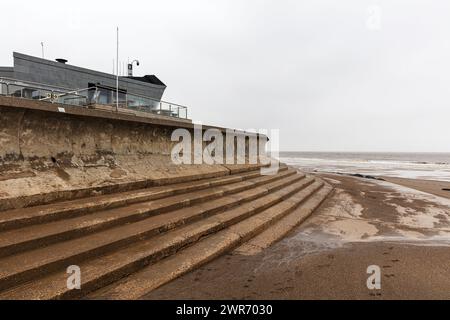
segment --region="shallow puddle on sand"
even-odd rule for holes
[[[389,183],[378,181],[369,181],[355,178],[355,185],[350,188],[358,188],[364,186],[364,190],[358,190],[353,197],[350,189],[345,190],[346,184],[343,180],[338,184],[334,183],[335,189],[333,196],[301,226],[289,236],[272,247],[264,251],[261,262],[254,266],[254,273],[263,272],[269,268],[292,267],[291,263],[295,263],[306,256],[324,253],[332,255],[333,250],[345,247],[351,248],[352,244],[359,243],[372,243],[379,242],[423,246],[431,246],[450,247],[450,200]],[[377,209],[386,211],[377,215],[376,210],[372,209],[370,214],[365,210],[364,203],[369,203]],[[375,195],[379,205],[364,200]]]
[[[382,186],[384,190],[376,190],[377,194],[382,195],[384,205],[393,207],[397,213],[396,222],[383,220],[383,215],[370,218],[364,216],[364,206],[337,184],[334,196],[323,208],[304,223],[293,235],[279,243],[289,254],[277,258],[280,263],[287,263],[291,259],[330,250],[360,242],[400,242],[409,244],[431,246],[450,246],[450,200],[442,198],[422,192],[385,182],[377,181],[362,181],[363,186],[377,187]],[[360,196],[364,197],[368,192],[360,192]],[[419,202],[426,205],[418,206]]]
[[[450,200],[423,192],[387,182],[377,182],[377,184],[388,188],[397,193],[401,193],[404,198],[404,205],[400,205],[396,203],[390,203],[388,201],[398,197],[391,194],[386,194],[387,204],[394,207],[399,214],[398,220],[400,224],[416,228],[424,228],[433,229],[450,228]],[[419,208],[413,207],[414,201],[420,201],[428,204]]]
[[[341,189],[336,189],[335,194],[333,198],[335,202],[335,206],[328,208],[328,209],[325,215],[352,218],[362,217],[363,206],[355,202],[350,194]]]
[[[329,222],[327,226],[324,231],[329,234],[340,236],[343,240],[347,242],[360,241],[365,239],[369,239],[377,234],[379,230],[376,226],[368,222],[363,220],[351,219],[336,219],[335,221]]]
[[[255,265],[253,272],[257,273],[260,271],[277,269],[283,266],[288,266],[293,262],[306,256],[320,253],[343,247],[345,243],[338,240],[329,235],[321,233],[313,233],[304,238],[302,234],[297,234],[282,241],[268,250],[264,251],[261,262]]]
[[[410,188],[392,183],[384,181],[374,181],[374,183],[387,189],[392,192],[390,194],[399,193],[406,198],[404,200],[418,200],[427,201],[436,205],[447,207],[450,211],[450,199],[448,199],[434,195]],[[389,195],[389,192],[386,197],[391,198],[395,195]]]

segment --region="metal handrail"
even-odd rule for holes
[[[77,94],[77,91],[68,92],[60,90],[62,89],[53,85],[52,87],[53,89],[46,85],[41,85],[34,82],[30,82],[31,85],[28,85],[28,82],[9,78],[0,78],[0,84],[6,85],[6,94],[9,95],[9,86],[15,86],[20,88],[21,94],[21,98],[23,98],[23,89],[29,89],[34,90],[39,92],[46,91],[51,94],[47,97],[38,99],[39,101],[43,101],[50,100],[53,104],[53,100],[58,99],[65,96],[71,95],[76,96],[80,98],[85,98],[85,97]],[[56,91],[55,88],[59,88]]]
[[[189,107],[181,105],[170,102],[169,102],[162,100],[158,100],[151,97],[146,96],[138,94],[131,93],[129,95],[138,97],[143,98],[154,101],[155,102],[159,103],[163,103],[165,104],[174,106],[179,107],[183,109],[187,109]]]
[[[21,98],[25,98],[23,92],[24,89],[31,89],[39,92],[39,97],[42,97],[41,92],[44,91],[48,92],[46,97],[38,99],[41,101],[45,101],[49,100],[53,103],[57,100],[66,96],[74,96],[82,99],[86,99],[86,103],[81,106],[87,106],[92,105],[92,102],[99,105],[98,101],[99,95],[93,94],[96,98],[93,102],[89,96],[90,95],[84,95],[80,92],[93,90],[97,93],[99,89],[96,87],[92,87],[74,90],[56,86],[31,82],[10,78],[0,77],[0,85],[6,85],[6,95],[10,96],[10,86],[16,86],[20,88],[21,94]],[[180,110],[184,111],[184,116],[187,120],[187,108],[189,107],[157,99],[139,94],[130,93],[125,93],[125,108],[134,110],[138,109],[145,112],[165,114],[180,118]],[[132,105],[131,103],[130,97],[140,98],[150,102],[148,105]],[[110,89],[101,89],[104,90],[114,92]],[[154,107],[159,104],[159,109]],[[168,106],[168,109],[163,107],[163,105]]]

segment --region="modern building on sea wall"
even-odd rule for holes
[[[63,59],[57,59],[57,61],[48,60],[14,52],[14,66],[9,68],[7,67],[0,68],[0,77],[14,78],[14,79],[66,88],[72,90],[83,89],[96,86],[100,88],[105,88],[115,90],[116,86],[116,75],[105,73],[70,65]],[[119,77],[119,91],[141,95],[160,100],[167,86],[154,75],[148,75],[143,77]]]
[[[117,94],[116,75],[105,73],[71,65],[64,59],[49,60],[13,52],[14,67],[0,67],[0,82],[9,86],[0,85],[0,94],[42,100],[48,99],[49,92],[44,93],[43,89],[54,90],[59,92],[58,98],[65,97],[57,102],[79,104],[80,98],[84,100],[83,105],[115,105]],[[187,117],[186,107],[167,103],[161,101],[166,85],[154,75],[146,75],[141,77],[129,76],[120,76],[118,89],[120,106],[124,108],[150,112],[172,116],[185,117],[180,115],[180,110],[186,112]]]

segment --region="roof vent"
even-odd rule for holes
[[[60,63],[65,64],[69,61],[68,60],[60,58],[56,59],[55,60]]]

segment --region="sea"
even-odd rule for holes
[[[349,174],[357,174],[368,175],[378,177],[382,176],[443,181],[450,181],[450,153],[387,153],[377,152],[373,153],[339,152],[279,152],[279,160],[291,166],[299,168],[307,172],[319,172]]]

